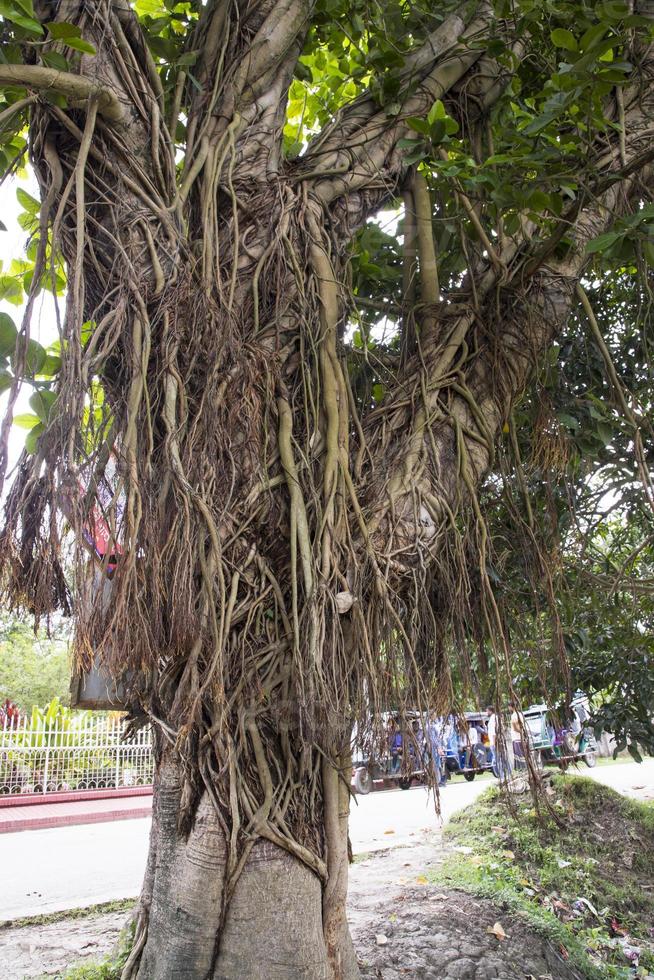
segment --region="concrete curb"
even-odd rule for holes
[[[69,803],[61,802],[41,805],[38,813],[36,807],[17,807],[11,811],[8,808],[0,812],[0,834],[4,834],[61,827],[150,817],[152,812],[152,801],[149,797],[147,802],[141,797],[136,805],[113,805],[113,801],[96,801],[94,806],[88,806],[95,801]],[[98,803],[108,803],[110,806],[98,806]]]

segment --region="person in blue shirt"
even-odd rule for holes
[[[392,774],[400,771],[403,748],[403,741],[402,734],[398,727],[396,719],[390,718],[388,721],[388,744],[391,760],[391,765],[390,770]]]
[[[431,762],[434,780],[437,785],[442,786],[446,785],[446,775],[444,761],[445,757],[444,736],[444,727],[443,720],[437,716],[435,712],[431,712],[427,727],[427,735]]]

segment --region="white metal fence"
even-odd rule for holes
[[[52,721],[25,719],[10,722],[0,729],[0,794],[45,794],[54,792],[120,788],[152,784],[154,768],[150,727],[140,729],[129,741],[123,741],[126,723],[121,718],[87,715],[76,718]]]

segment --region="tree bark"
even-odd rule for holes
[[[151,882],[148,875],[140,904],[147,931],[137,975],[138,980],[241,980],[245,977],[265,977],[269,980],[356,980],[358,969],[345,917],[345,896],[347,881],[347,818],[349,794],[341,788],[336,814],[338,826],[331,826],[332,815],[326,818],[329,840],[337,847],[339,869],[324,892],[319,878],[293,855],[267,840],[258,839],[252,847],[225,910],[224,893],[228,844],[215,807],[206,793],[201,799],[190,834],[180,833],[177,822],[182,792],[181,769],[169,749],[159,765],[153,804],[153,819],[148,866],[155,868]],[[339,783],[339,775],[333,769],[323,777]]]

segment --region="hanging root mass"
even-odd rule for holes
[[[201,30],[221,39],[212,63],[198,62],[201,112],[183,72],[167,114],[156,69],[136,35],[130,12],[102,1],[83,14],[84,35],[96,44],[99,87],[76,75],[68,107],[30,95],[30,149],[42,196],[36,267],[17,354],[18,375],[25,363],[31,313],[38,286],[51,284],[58,261],[68,269],[68,299],[60,325],[61,365],[47,427],[32,455],[24,454],[8,496],[0,549],[5,599],[43,618],[58,609],[76,615],[75,656],[80,670],[95,663],[120,683],[134,712],[155,724],[160,752],[175,753],[185,773],[179,826],[188,831],[203,793],[214,803],[228,843],[224,909],[255,840],[264,838],[293,854],[325,881],[330,861],[321,814],[334,811],[333,771],[348,787],[351,728],[374,739],[381,711],[453,707],[455,679],[474,682],[471,648],[484,663],[486,637],[491,636],[498,682],[511,674],[504,617],[491,588],[491,547],[478,487],[493,464],[497,438],[542,351],[567,321],[585,258],[524,273],[527,239],[516,235],[498,253],[460,186],[455,197],[477,232],[476,252],[461,232],[468,268],[465,290],[444,300],[440,294],[431,228],[432,206],[426,182],[389,158],[373,158],[367,186],[354,183],[351,196],[329,189],[319,161],[340,158],[338,122],[317,145],[314,169],[260,159],[280,127],[225,107],[251,40],[249,28],[208,13]],[[353,234],[369,214],[402,191],[405,205],[404,305],[400,344],[376,365],[373,352],[347,350],[348,251]],[[533,575],[554,595],[547,561],[535,538],[515,433],[509,428],[525,537],[534,547]],[[172,137],[188,100],[186,160],[178,175]],[[278,73],[290,81],[300,46],[280,47]],[[0,436],[0,478],[4,473],[16,383]],[[434,93],[416,87],[412,112],[428,112]],[[480,54],[471,48],[454,65],[463,74]],[[598,212],[603,222],[616,203],[608,190]],[[377,405],[370,393],[371,376],[387,389]],[[31,71],[28,83],[38,91],[47,80]],[[551,630],[563,660],[560,623]],[[601,229],[589,219],[586,239]],[[107,23],[116,44],[104,43]]]

